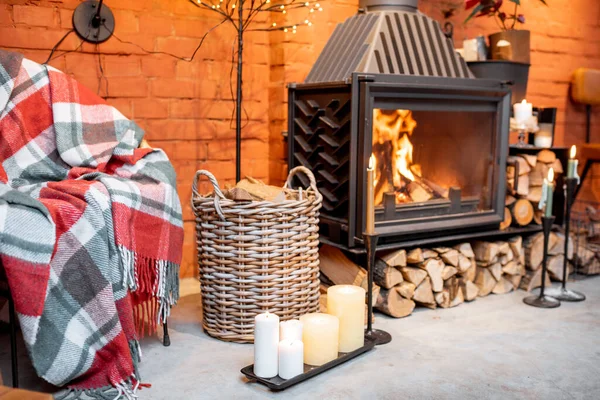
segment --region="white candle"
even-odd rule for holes
[[[287,339],[292,340],[297,340],[302,341],[302,321],[294,319],[295,320],[291,320],[280,322],[280,342]]]
[[[339,320],[339,352],[350,352],[364,346],[364,319],[365,297],[365,290],[361,287],[350,285],[336,285],[328,288],[327,293],[327,310],[328,314],[337,316]]]
[[[337,358],[338,354],[339,332],[339,320],[336,316],[320,313],[311,313],[300,317],[303,327],[304,358],[304,362],[309,365],[316,366],[322,365]]]
[[[520,103],[516,103],[513,105],[514,117],[518,124],[525,124],[527,120],[532,117],[533,113],[532,108],[532,103],[528,103],[525,99]]]
[[[568,168],[567,177],[572,178],[577,176],[577,171],[578,161],[579,160],[575,159],[576,153],[576,147],[574,144],[571,148],[570,153],[570,157],[568,161]]]
[[[369,160],[369,164],[367,170],[367,180],[366,203],[366,228],[365,230],[367,234],[375,234],[375,217],[374,194],[374,190],[375,158],[372,154]]]
[[[265,378],[270,378],[278,375],[278,356],[279,334],[279,317],[273,313],[266,312],[255,317],[254,338],[254,372],[258,377]]]
[[[279,376],[284,379],[290,379],[304,372],[304,355],[303,342],[300,340],[294,340],[284,339],[279,344]]]

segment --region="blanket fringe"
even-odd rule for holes
[[[136,322],[136,330],[142,338],[144,333],[144,321],[147,321],[149,333],[155,333],[158,325],[165,323],[170,315],[171,307],[176,304],[179,299],[179,265],[170,261],[153,259],[140,256],[123,246],[119,246],[124,273],[124,285],[134,292],[150,296],[148,300],[141,303],[135,307],[134,314]]]
[[[128,379],[112,386],[107,386],[95,389],[82,389],[68,388],[53,395],[56,400],[119,400],[134,400],[138,399],[138,395],[139,381],[133,376]]]

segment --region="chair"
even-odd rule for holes
[[[9,329],[10,335],[11,357],[11,367],[12,385],[14,388],[18,388],[18,377],[17,332],[17,323],[13,300],[10,291],[2,263],[0,261],[0,297],[8,300],[9,312]]]

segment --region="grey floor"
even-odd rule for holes
[[[252,362],[252,346],[226,343],[210,338],[202,332],[200,322],[201,314],[199,293],[191,293],[183,298],[170,320],[172,346],[165,349],[156,338],[143,340],[142,380],[152,383],[152,388],[141,391],[139,399],[265,399],[269,398],[328,399],[588,399],[600,399],[600,276],[569,284],[587,295],[589,299],[582,303],[564,303],[560,308],[549,310],[531,308],[521,302],[527,294],[521,291],[501,296],[492,295],[452,309],[436,310],[418,309],[411,317],[395,320],[377,313],[375,326],[392,333],[393,341],[332,370],[280,393],[272,393],[260,385],[244,379],[238,370]],[[5,382],[9,382],[7,335],[2,335],[0,349],[2,376]],[[40,383],[31,377],[30,365],[25,365],[23,386],[36,388]]]

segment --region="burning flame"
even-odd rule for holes
[[[553,168],[550,168],[548,172],[548,176],[547,178],[549,183],[552,183],[554,179],[554,172]]]
[[[570,150],[570,158],[573,159],[575,158],[576,154],[576,146],[574,145],[573,144]]]

